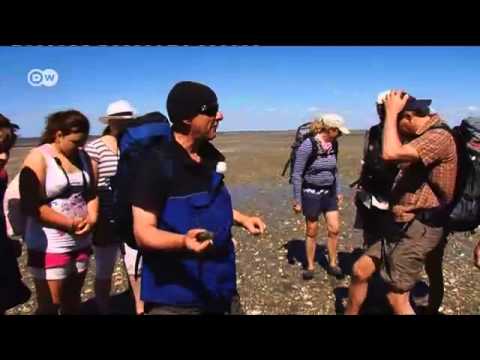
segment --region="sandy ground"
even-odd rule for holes
[[[225,177],[236,208],[243,212],[261,216],[267,224],[269,230],[259,238],[251,236],[241,229],[234,228],[234,237],[237,243],[237,254],[238,286],[240,297],[240,312],[247,314],[342,314],[345,304],[352,263],[360,255],[361,233],[352,230],[355,211],[348,186],[358,175],[362,150],[363,135],[352,135],[341,138],[339,160],[340,172],[346,198],[341,212],[342,224],[339,251],[340,264],[347,276],[339,280],[326,274],[325,252],[326,231],[322,220],[318,241],[317,266],[316,277],[307,283],[301,279],[302,265],[304,261],[304,220],[302,216],[293,214],[291,207],[292,190],[286,178],[279,176],[288,155],[293,134],[285,132],[257,132],[246,133],[220,134],[214,143],[227,157],[228,169]],[[444,314],[477,314],[480,309],[479,287],[480,273],[472,264],[472,248],[480,237],[459,234],[450,239],[446,252],[444,269],[445,277],[445,299],[441,309]],[[133,309],[121,260],[116,265],[113,280],[112,301],[114,313],[132,313]],[[389,308],[385,305],[382,282],[375,281],[370,288],[370,294],[364,309],[364,313],[389,313]],[[92,261],[82,293],[85,313],[94,313],[93,298],[94,261]],[[413,301],[421,306],[428,298],[428,282],[424,276],[413,291]],[[13,152],[8,168],[12,178],[29,148],[16,148]],[[11,310],[10,314],[31,314],[36,308],[34,295],[30,301]],[[25,267],[25,251],[20,259],[21,269],[27,284],[33,289],[32,279]]]

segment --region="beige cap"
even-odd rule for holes
[[[346,135],[351,133],[349,129],[345,127],[343,118],[339,115],[334,113],[329,113],[327,114],[323,114],[318,117],[318,120],[322,122],[326,127],[331,128],[337,128],[341,133]]]

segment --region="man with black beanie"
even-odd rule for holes
[[[155,147],[142,163],[134,186],[132,203],[135,239],[144,252],[141,296],[145,303],[145,313],[150,314],[182,314],[229,313],[233,298],[237,295],[234,245],[232,241],[231,228],[233,224],[241,225],[252,234],[262,234],[266,226],[260,218],[247,216],[233,209],[230,196],[223,180],[226,169],[225,157],[209,142],[215,138],[218,125],[223,119],[215,92],[207,86],[196,82],[184,81],[176,84],[171,90],[167,99],[167,110],[172,126],[172,142]]]

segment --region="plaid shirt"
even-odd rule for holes
[[[408,144],[414,147],[418,153],[420,158],[419,162],[408,164],[401,169],[393,187],[393,210],[396,222],[409,222],[415,217],[412,211],[448,205],[453,199],[457,173],[457,154],[455,142],[451,134],[443,129],[427,130],[431,127],[438,124],[442,121],[437,115],[433,115],[423,127],[417,131],[417,137]],[[432,191],[431,183],[437,191]]]

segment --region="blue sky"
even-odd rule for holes
[[[92,134],[100,133],[103,125],[96,120],[106,111],[108,103],[120,99],[128,100],[142,113],[157,110],[166,113],[165,102],[169,90],[179,80],[193,80],[208,84],[216,91],[225,119],[220,126],[220,131],[293,129],[317,112],[336,112],[344,116],[348,126],[354,129],[363,129],[376,122],[374,101],[378,92],[391,88],[403,88],[415,96],[433,98],[432,107],[453,125],[466,115],[480,115],[480,47],[335,47],[331,46],[315,47],[233,47],[181,46],[157,47],[53,47],[0,47],[0,112],[19,124],[23,136],[38,136],[42,131],[46,115],[57,110],[75,108],[86,114],[92,123]],[[57,70],[59,77],[58,83],[52,87],[32,87],[27,81],[27,73],[33,68]]]

